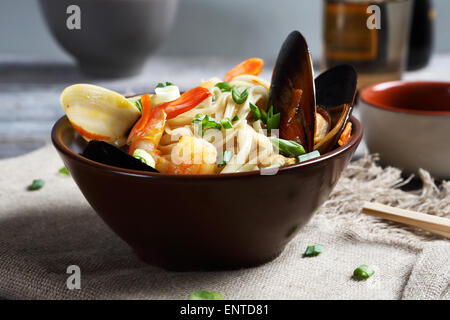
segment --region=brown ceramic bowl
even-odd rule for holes
[[[131,246],[143,261],[171,270],[198,270],[229,269],[254,266],[270,261],[279,255],[287,244],[311,218],[316,209],[324,203],[350,160],[361,140],[363,131],[359,121],[352,117],[354,138],[346,145],[313,160],[281,168],[276,175],[263,176],[258,172],[233,173],[229,174],[188,176],[143,172],[114,167],[91,161],[79,155],[86,143],[73,129],[67,118],[63,117],[53,127],[51,140],[88,202],[112,230]]]

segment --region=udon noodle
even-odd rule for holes
[[[266,111],[269,94],[269,83],[263,79],[252,75],[240,75],[229,82],[231,87],[235,86],[241,91],[248,90],[248,97],[244,104],[237,104],[234,100],[230,91],[224,92],[214,85],[222,81],[216,78],[203,82],[202,86],[209,89],[213,95],[193,109],[167,121],[164,133],[160,141],[159,148],[164,158],[176,163],[178,156],[175,146],[182,136],[194,136],[203,139],[215,147],[218,155],[222,155],[225,150],[231,151],[233,155],[229,161],[222,167],[217,166],[217,173],[226,173],[258,170],[262,168],[283,166],[287,164],[295,163],[295,159],[282,156],[273,145],[262,120],[255,120],[249,104],[251,103]],[[198,114],[207,115],[217,120],[238,118],[230,129],[221,128],[221,130],[206,130],[202,138],[199,134],[198,124],[192,122]],[[271,130],[271,136],[277,135],[277,130]]]

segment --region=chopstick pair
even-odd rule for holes
[[[363,213],[384,219],[401,223],[420,228],[427,231],[449,238],[450,238],[450,219],[445,218],[403,209],[392,207],[390,206],[372,202],[365,202],[362,211]]]

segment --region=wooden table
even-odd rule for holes
[[[67,86],[74,83],[94,83],[125,94],[140,93],[152,90],[158,82],[168,81],[173,82],[183,89],[191,88],[199,84],[200,80],[224,75],[227,70],[240,61],[236,59],[211,57],[205,58],[154,57],[149,60],[140,75],[129,78],[108,80],[104,79],[90,79],[80,74],[74,63],[68,62],[55,62],[27,60],[0,56],[0,158],[11,157],[26,153],[42,146],[50,141],[50,132],[53,124],[63,113],[59,100],[60,92]],[[417,72],[406,73],[405,79],[422,79],[450,81],[450,55],[436,55],[428,67]],[[270,79],[273,63],[268,62],[262,77]],[[359,115],[356,108],[355,115]]]

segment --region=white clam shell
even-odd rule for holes
[[[77,131],[88,141],[93,139],[102,140],[120,147],[126,143],[127,133],[139,117],[141,113],[134,105],[123,96],[113,91],[98,86],[86,84],[76,84],[66,88],[61,95],[61,105],[69,120]]]

